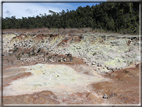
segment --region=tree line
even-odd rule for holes
[[[75,10],[63,10],[60,12],[55,12],[51,10],[48,11],[52,14],[47,15],[46,13],[38,15],[35,17],[23,17],[20,19],[16,19],[16,17],[15,16],[3,18],[2,23],[2,28],[5,29],[11,29],[28,28],[26,29],[35,28],[40,28],[44,27],[51,28],[83,28],[90,27],[93,29],[103,29],[103,30],[116,32],[123,33],[131,33],[138,34],[139,30],[139,3],[136,2],[132,3],[108,3],[104,2],[97,5],[96,3],[95,7],[93,4],[91,7],[87,5],[86,7],[79,7]]]

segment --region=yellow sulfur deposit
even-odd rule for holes
[[[28,69],[25,71],[27,72],[31,72],[33,75],[13,81],[10,86],[7,86],[4,90],[4,96],[11,95],[15,95],[26,94],[40,91],[45,90],[49,90],[53,91],[59,88],[63,88],[58,86],[64,86],[72,87],[81,86],[85,86],[88,84],[93,83],[91,82],[96,82],[100,81],[105,78],[96,77],[98,76],[91,76],[83,74],[77,72],[73,69],[70,67],[66,65],[61,65],[43,64],[38,64],[36,65],[23,67]],[[77,89],[78,91],[78,88]]]

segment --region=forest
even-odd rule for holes
[[[103,2],[98,5],[96,3],[95,7],[93,4],[91,7],[87,5],[86,7],[79,7],[75,10],[63,10],[60,12],[55,12],[51,10],[48,11],[52,14],[47,15],[46,13],[38,15],[35,17],[23,17],[20,19],[16,19],[15,15],[10,18],[8,17],[2,19],[2,29],[15,29],[28,28],[26,29],[35,28],[40,28],[44,27],[51,28],[85,28],[90,27],[93,29],[102,29],[108,31],[121,33],[128,34],[138,34],[139,32],[139,3],[135,2],[129,3],[121,2],[123,3],[118,3],[110,2],[112,3]]]

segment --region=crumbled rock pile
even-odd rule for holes
[[[139,45],[138,41],[139,37],[132,36],[128,36],[128,34],[126,38],[122,38],[124,37],[120,35],[113,35],[115,36],[109,35],[108,34],[105,38],[105,35],[93,34],[95,35],[89,34],[85,34],[84,33],[83,38],[80,42],[70,44],[69,47],[54,49],[54,52],[61,54],[67,53],[71,53],[74,56],[82,58],[86,64],[93,67],[98,73],[105,73],[110,72],[115,70],[119,70],[127,67],[131,64],[137,63],[140,62],[140,56]],[[129,41],[131,41],[131,42],[128,46]],[[133,40],[131,39],[136,38]]]
[[[67,54],[71,54],[73,56],[78,57],[83,59],[86,64],[90,66],[96,71],[99,73],[105,73],[110,72],[115,70],[119,70],[127,67],[132,64],[137,64],[139,61],[140,63],[139,36],[137,35],[126,35],[114,34],[96,33],[92,34],[91,32],[83,33],[77,33],[77,31],[72,31],[74,30],[63,32],[62,30],[61,30],[56,31],[60,34],[53,33],[52,35],[51,32],[40,34],[33,34],[27,33],[19,34],[5,34],[3,35],[4,47],[4,52],[12,53],[12,52],[16,50],[10,51],[13,49],[21,48],[26,49],[28,49],[32,51],[32,53],[26,53],[31,55],[32,54],[43,54],[44,58],[48,53],[55,54],[59,55],[58,56]],[[55,57],[43,59],[45,60],[50,59],[50,63],[51,62],[65,61],[64,57],[60,57],[54,56]]]

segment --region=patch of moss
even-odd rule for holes
[[[48,60],[52,58],[52,56],[48,56]]]

